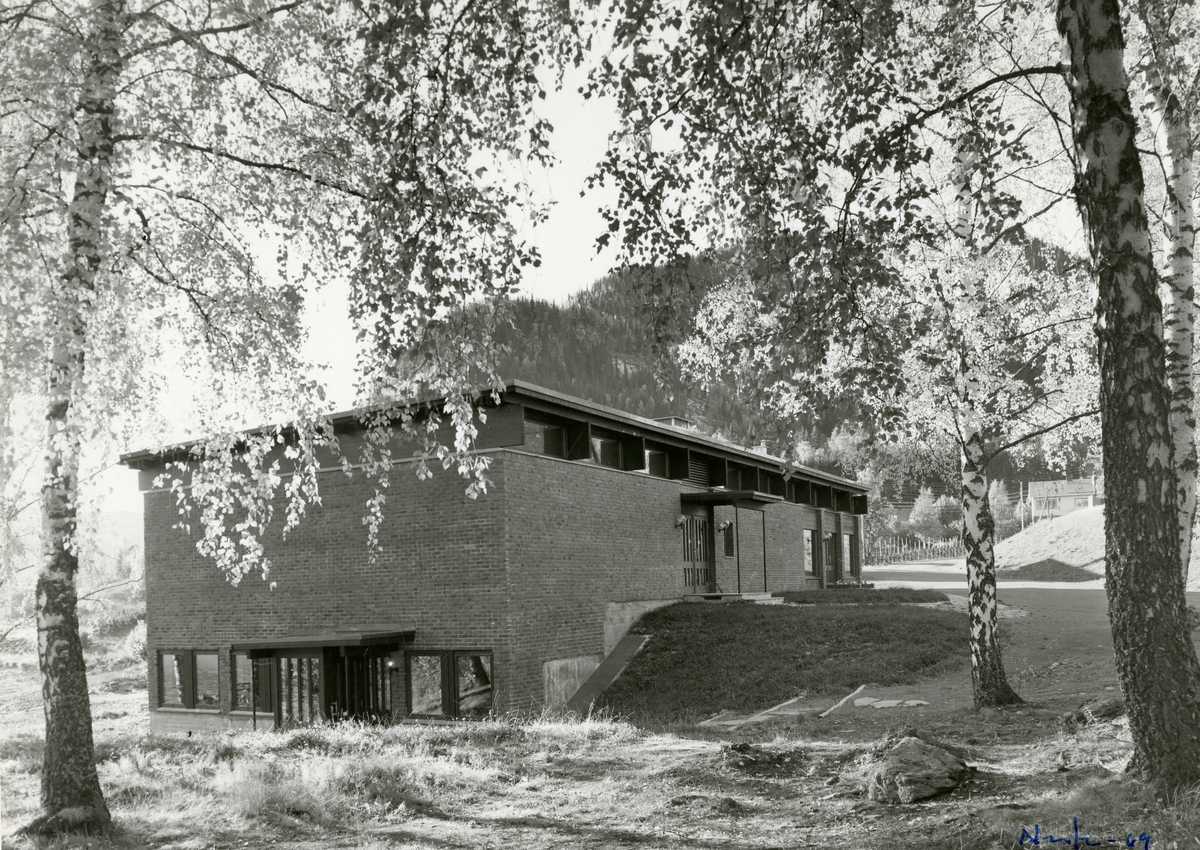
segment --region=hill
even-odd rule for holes
[[[1103,506],[1074,511],[1064,516],[1036,523],[996,545],[996,565],[998,570],[1014,570],[1033,565],[1051,562],[1089,571],[1099,577],[1104,574],[1104,549]]]
[[[1056,564],[1088,571],[1098,577],[1103,577],[1105,551],[1104,506],[1074,511],[1062,517],[1037,523],[996,545],[996,566],[999,571],[1011,571],[1037,565],[1049,568]],[[1193,577],[1200,574],[1200,548],[1194,539],[1191,556],[1190,573]],[[1190,590],[1199,590],[1193,579]]]

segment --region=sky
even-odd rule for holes
[[[531,170],[525,175],[538,193],[552,203],[548,219],[526,236],[540,251],[542,266],[524,270],[521,295],[560,304],[608,273],[615,257],[611,248],[597,255],[594,239],[606,229],[598,207],[613,196],[612,190],[594,190],[581,197],[585,182],[606,150],[609,135],[617,126],[616,110],[611,100],[585,100],[577,91],[586,79],[582,71],[570,69],[559,91],[550,91],[537,113],[554,127],[550,146],[558,162],[551,170]],[[354,331],[348,313],[348,286],[344,283],[328,285],[311,297],[308,306],[309,337],[306,352],[310,360],[323,366],[322,375],[335,411],[353,407]]]

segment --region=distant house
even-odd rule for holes
[[[1027,502],[1032,522],[1065,515],[1079,509],[1092,507],[1103,502],[1103,481],[1094,476],[1090,478],[1071,479],[1056,481],[1036,481],[1028,483]]]
[[[445,472],[424,483],[402,470],[392,474],[375,559],[370,561],[362,518],[373,486],[362,473],[349,477],[332,461],[320,474],[321,502],[287,538],[264,541],[275,587],[251,577],[234,588],[195,550],[195,536],[178,528],[174,495],[153,485],[168,461],[187,461],[187,448],[126,454],[122,462],[139,470],[145,502],[145,554],[151,726],[158,731],[266,723],[279,727],[337,717],[464,718],[570,702],[643,613],[670,602],[821,587],[860,576],[866,491],[854,482],[721,442],[691,430],[629,414],[514,381],[478,425],[477,449],[492,457],[489,492],[475,501],[465,497],[463,481]],[[343,449],[363,438],[356,415],[332,417]]]

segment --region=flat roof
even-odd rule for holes
[[[761,467],[773,467],[784,473],[798,473],[822,483],[835,485],[864,495],[866,488],[851,480],[733,444],[689,429],[678,427],[518,380],[508,381],[501,392],[501,400],[517,402],[528,400],[561,411],[573,411],[587,416],[604,420],[618,428],[622,426],[673,442],[693,445],[729,456],[741,462]],[[143,449],[123,454],[118,458],[122,464],[135,468],[171,456],[178,457],[203,441],[197,439],[156,449]],[[434,404],[443,396],[434,396],[403,403],[356,408],[331,414],[327,418],[334,427],[358,424],[362,416],[373,411],[386,410],[390,407],[419,407]],[[245,435],[260,434],[279,425],[270,425],[244,430]],[[484,396],[491,392],[485,388],[480,394]]]

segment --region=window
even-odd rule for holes
[[[731,522],[727,522],[723,530],[724,548],[724,553],[725,557],[735,557],[735,525]]]
[[[194,657],[194,707],[216,709],[220,707],[219,693],[218,661],[216,652],[195,652]]]
[[[275,709],[271,695],[271,658],[251,659],[247,655],[239,653],[234,655],[234,678],[232,708],[236,710],[253,711],[270,713]]]
[[[285,726],[310,723],[322,716],[321,701],[321,658],[306,656],[278,656],[280,711],[281,722]]]
[[[822,537],[822,547],[824,555],[825,566],[827,570],[832,570],[836,568],[838,548],[836,538],[836,534],[832,532],[825,532]]]
[[[591,445],[590,459],[596,464],[612,468],[621,469],[621,446],[619,440],[601,436],[592,436],[590,441]]]
[[[654,449],[645,449],[645,466],[652,477],[669,478],[669,458],[665,451]]]
[[[1059,499],[1056,498],[1035,499],[1035,509],[1040,511],[1055,510],[1059,510]]]
[[[1090,497],[1076,497],[1074,500],[1074,507],[1079,508],[1085,508],[1090,506]]]
[[[186,707],[184,685],[187,667],[187,653],[174,653],[162,652],[159,656],[159,694],[158,705],[165,707]]]
[[[492,675],[492,658],[490,654],[468,653],[455,653],[456,681],[456,716],[478,718],[487,716],[491,713],[493,698]]]
[[[158,703],[159,707],[169,707],[193,709],[218,709],[220,704],[218,665],[217,653],[213,651],[182,650],[160,652],[158,658],[158,672],[159,676]]]
[[[409,715],[437,717],[478,718],[489,716],[493,709],[494,686],[492,654],[488,652],[464,651],[441,651],[437,652],[406,652],[408,684]]]
[[[816,575],[817,571],[816,554],[814,548],[814,530],[805,529],[803,532],[804,553],[803,558],[805,572]]]
[[[848,534],[842,534],[842,558],[841,562],[843,569],[844,577],[848,578],[852,571],[852,535]]]
[[[409,681],[408,685],[409,705],[409,713],[415,715],[438,716],[444,715],[442,663],[443,659],[441,654],[419,654],[409,653],[407,656]]]
[[[524,448],[528,451],[555,457],[565,457],[565,429],[559,426],[526,420],[524,424]]]

